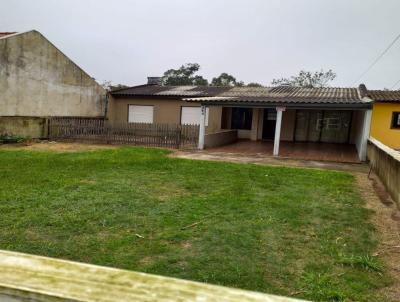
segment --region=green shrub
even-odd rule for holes
[[[9,134],[4,134],[0,135],[0,143],[6,144],[15,143],[20,143],[25,141],[26,139],[25,137]]]

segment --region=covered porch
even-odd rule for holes
[[[321,160],[343,162],[356,162],[365,161],[367,141],[369,135],[372,107],[370,100],[356,97],[352,100],[346,99],[311,100],[304,98],[297,101],[291,100],[271,100],[263,98],[255,98],[249,99],[208,97],[194,100],[200,100],[203,114],[200,121],[199,149],[205,149],[228,152],[261,153],[272,156],[311,160]],[[221,130],[205,134],[205,117],[206,107],[219,106],[221,114]]]

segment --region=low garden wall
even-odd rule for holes
[[[367,156],[371,166],[373,170],[378,176],[382,182],[385,186],[392,198],[400,205],[400,152],[390,148],[377,140],[371,137],[368,142],[367,152]]]
[[[219,132],[207,134],[205,136],[205,148],[209,148],[221,146],[233,143],[237,141],[238,137],[238,135],[237,130],[222,130]]]
[[[48,135],[47,118],[37,117],[14,117],[0,116],[0,135],[6,134],[19,136],[23,137],[34,138],[47,138]]]

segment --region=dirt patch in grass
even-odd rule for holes
[[[396,218],[400,216],[400,212],[398,207],[394,201],[393,201],[376,175],[371,175],[369,179],[366,174],[358,173],[356,175],[357,183],[360,187],[360,191],[366,203],[367,208],[372,209],[375,213],[372,218],[374,224],[380,233],[381,235],[381,240],[376,253],[374,256],[380,256],[386,264],[387,271],[389,272],[393,279],[393,284],[390,286],[381,290],[384,296],[392,301],[397,301],[400,296],[400,221]]]
[[[200,151],[175,151],[168,156],[174,158],[179,158],[196,160],[217,161],[247,164],[252,164],[281,167],[290,167],[310,169],[331,170],[351,172],[361,172],[368,173],[368,165],[359,163],[354,164],[348,163],[340,163],[324,161],[320,161],[304,160],[280,157],[274,157],[262,154],[256,155],[252,155],[237,153],[218,152]]]
[[[95,180],[86,179],[82,179],[80,182],[80,183],[85,184],[93,185],[97,183],[96,182]]]
[[[139,261],[140,265],[146,266],[150,266],[157,262],[159,259],[156,257],[152,257],[148,256],[143,258]]]
[[[38,143],[36,142],[31,143],[15,144],[6,144],[0,145],[0,150],[19,150],[42,151],[65,152],[80,152],[101,150],[108,149],[115,149],[119,146],[107,145],[94,144],[72,143],[68,143],[48,141]]]
[[[190,249],[192,246],[193,245],[189,242],[185,242],[181,245],[183,249]]]

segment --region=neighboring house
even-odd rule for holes
[[[230,141],[232,137],[253,140],[269,140],[273,142],[273,155],[279,155],[279,141],[302,143],[339,144],[355,146],[356,151],[360,160],[366,160],[366,148],[371,118],[372,100],[366,96],[362,96],[357,88],[311,88],[289,87],[225,87],[181,86],[160,86],[150,77],[150,84],[126,88],[111,92],[110,97],[108,118],[112,123],[125,122],[200,124],[199,148],[219,146]]]
[[[0,133],[9,133],[33,137],[42,137],[46,136],[45,118],[54,116],[81,117],[102,117],[105,113],[105,90],[91,77],[43,36],[38,32],[33,30],[28,32],[18,33],[0,33]]]
[[[374,138],[386,145],[394,149],[400,149],[400,91],[367,90],[366,94],[368,97],[374,100],[371,129],[370,135]]]

